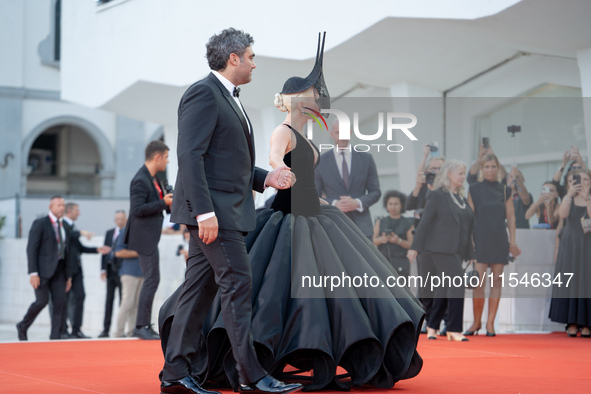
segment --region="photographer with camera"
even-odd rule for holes
[[[567,192],[566,177],[565,175],[564,180],[561,184],[561,179],[563,178],[563,174],[567,174],[574,170],[583,170],[587,171],[589,170],[585,164],[580,154],[579,149],[577,145],[572,145],[569,149],[564,152],[562,161],[561,165],[553,177],[553,182],[556,184],[559,197],[562,199]],[[567,168],[567,165],[570,161],[570,164]]]
[[[526,217],[526,213],[533,201],[533,196],[528,191],[525,185],[525,180],[523,174],[516,167],[512,167],[511,171],[507,177],[507,184],[511,189],[511,194],[513,201],[516,224],[516,228],[526,229],[530,228],[529,222]]]
[[[482,137],[482,143],[479,148],[479,155],[475,162],[471,166],[467,177],[467,181],[469,185],[471,185],[479,181],[478,178],[480,173],[481,167],[481,162],[486,155],[494,155],[493,149],[490,145],[489,137]],[[507,173],[504,167],[500,165],[499,169],[499,175],[502,183],[506,182]]]
[[[406,201],[405,206],[405,210],[411,210],[422,211],[425,206],[428,191],[433,189],[433,181],[446,160],[443,156],[431,156],[432,153],[438,152],[437,144],[434,142],[423,147],[423,157],[418,167],[415,187]],[[415,227],[417,226],[420,219],[420,212],[415,212]]]
[[[403,217],[406,196],[400,192],[395,190],[391,190],[386,193],[383,199],[384,208],[388,211],[389,216],[376,220],[374,227],[373,242],[388,260],[399,276],[404,276],[408,278],[410,271],[410,263],[406,254],[412,243],[414,226],[411,219]]]
[[[559,204],[557,187],[553,181],[548,181],[543,184],[540,196],[537,201],[530,206],[525,215],[525,218],[529,220],[534,214],[538,216],[538,225],[533,228],[557,229],[559,221],[558,204]]]

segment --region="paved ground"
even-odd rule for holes
[[[34,323],[28,330],[27,334],[29,341],[47,341],[49,338],[50,329],[49,325],[43,325],[38,323]],[[13,342],[18,342],[16,326],[14,324],[0,323],[0,343]],[[90,337],[95,338],[100,334],[100,331],[95,332],[91,331],[84,331],[84,334]]]

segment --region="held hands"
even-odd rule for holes
[[[164,201],[166,205],[170,207],[172,205],[173,195],[172,193],[167,193],[163,198]]]
[[[386,234],[384,231],[381,236],[381,240],[382,244],[389,243],[393,243],[398,244],[399,242],[399,238],[396,234],[392,233],[393,234]]]
[[[37,289],[40,285],[40,279],[39,275],[34,275],[30,276],[30,283],[34,289]]]
[[[349,196],[341,196],[339,200],[335,204],[337,208],[338,208],[343,212],[345,213],[350,212],[355,210],[359,207],[358,202]]]
[[[287,189],[291,187],[295,184],[296,180],[295,174],[291,172],[290,168],[286,166],[278,167],[268,173],[265,181],[265,185],[272,187],[279,190]]]

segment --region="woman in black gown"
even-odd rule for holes
[[[589,266],[591,262],[591,233],[584,234],[581,218],[591,218],[591,174],[584,170],[573,170],[567,176],[567,193],[563,199],[559,209],[560,219],[566,219],[560,242],[556,264],[554,279],[558,278],[563,282],[560,286],[554,285],[553,290],[553,296],[550,307],[549,318],[553,321],[567,324],[567,334],[572,337],[576,337],[580,328],[582,337],[591,337],[591,292],[589,284],[591,279],[591,270]],[[565,285],[569,278],[566,274],[573,273],[568,286]],[[574,183],[576,176],[580,176],[580,182]]]

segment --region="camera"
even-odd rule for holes
[[[542,193],[551,193],[551,190],[549,186],[543,186],[542,189]]]
[[[182,251],[184,248],[182,244],[180,245],[178,245],[176,253],[176,256],[180,256],[181,249]]]
[[[521,126],[517,125],[511,125],[507,127],[507,131],[512,134],[513,138],[515,135],[515,133],[520,132],[521,132]]]
[[[482,140],[482,144],[485,149],[489,149],[490,148],[490,144],[489,139],[488,137],[483,137]]]
[[[389,229],[385,229],[384,231],[386,235],[390,236],[394,234],[393,230]]]
[[[428,145],[431,153],[439,152],[438,151],[438,145],[437,141],[433,141]]]
[[[574,174],[572,178],[573,180],[573,185],[577,185],[581,183],[581,178],[580,174],[575,174],[575,176]]]
[[[433,172],[424,172],[426,185],[427,184],[429,185],[433,185],[435,178],[437,174]]]

